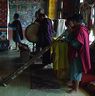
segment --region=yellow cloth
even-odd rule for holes
[[[53,66],[54,70],[58,71],[57,72],[57,75],[61,75],[57,77],[62,78],[64,78],[62,76],[67,74],[68,68],[68,48],[67,43],[59,41],[55,41],[55,42],[52,47],[52,51],[54,56],[53,59]]]

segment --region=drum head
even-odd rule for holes
[[[33,23],[29,25],[28,25],[25,31],[25,36],[28,41],[35,43],[37,42],[37,35],[39,28],[39,24],[37,23]]]

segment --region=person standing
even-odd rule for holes
[[[90,58],[89,45],[89,33],[87,27],[83,24],[82,24],[81,20],[82,22],[82,16],[79,14],[74,14],[72,17],[68,18],[69,22],[70,32],[66,39],[65,40],[68,44],[68,55],[70,67],[70,81],[72,86],[72,90],[71,88],[72,92],[73,90],[78,91],[79,88],[79,84],[81,80],[83,71],[85,73],[87,73],[91,68]]]
[[[39,23],[40,27],[39,25],[39,31],[37,35],[38,36],[37,47],[44,49],[46,47],[50,45],[51,45],[52,41],[52,29],[51,25],[52,27],[50,20],[51,19],[46,18],[44,13],[39,13]],[[42,63],[45,65],[51,64],[51,59],[50,48],[48,51],[43,54],[42,59]]]
[[[20,41],[23,40],[23,33],[21,23],[19,19],[19,14],[17,13],[15,13],[13,17],[14,19],[15,20],[11,23],[9,23],[9,27],[11,27],[13,31],[12,37],[14,42],[15,42],[15,48],[17,51],[18,47],[18,44],[22,42]]]

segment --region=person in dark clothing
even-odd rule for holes
[[[14,42],[15,42],[15,49],[19,48],[18,47],[18,45],[21,41],[22,39],[23,41],[23,35],[21,23],[18,19],[19,19],[19,14],[17,13],[15,13],[13,19],[14,17],[14,21],[8,25],[10,26],[8,27],[12,27],[13,31],[12,37]]]
[[[45,14],[41,13],[39,15],[39,22],[40,26],[39,27],[39,31],[37,35],[38,37],[37,46],[38,48],[42,48],[42,49],[46,47],[47,46],[51,45],[52,39],[52,24],[50,19],[45,17]],[[42,59],[42,63],[46,65],[51,64],[51,60],[50,49],[48,51],[44,53]]]

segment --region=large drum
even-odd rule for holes
[[[38,39],[37,36],[37,35],[39,28],[39,23],[35,23],[37,22],[33,23],[30,23],[32,24],[28,25],[25,31],[25,36],[27,40],[31,42],[36,43]]]

